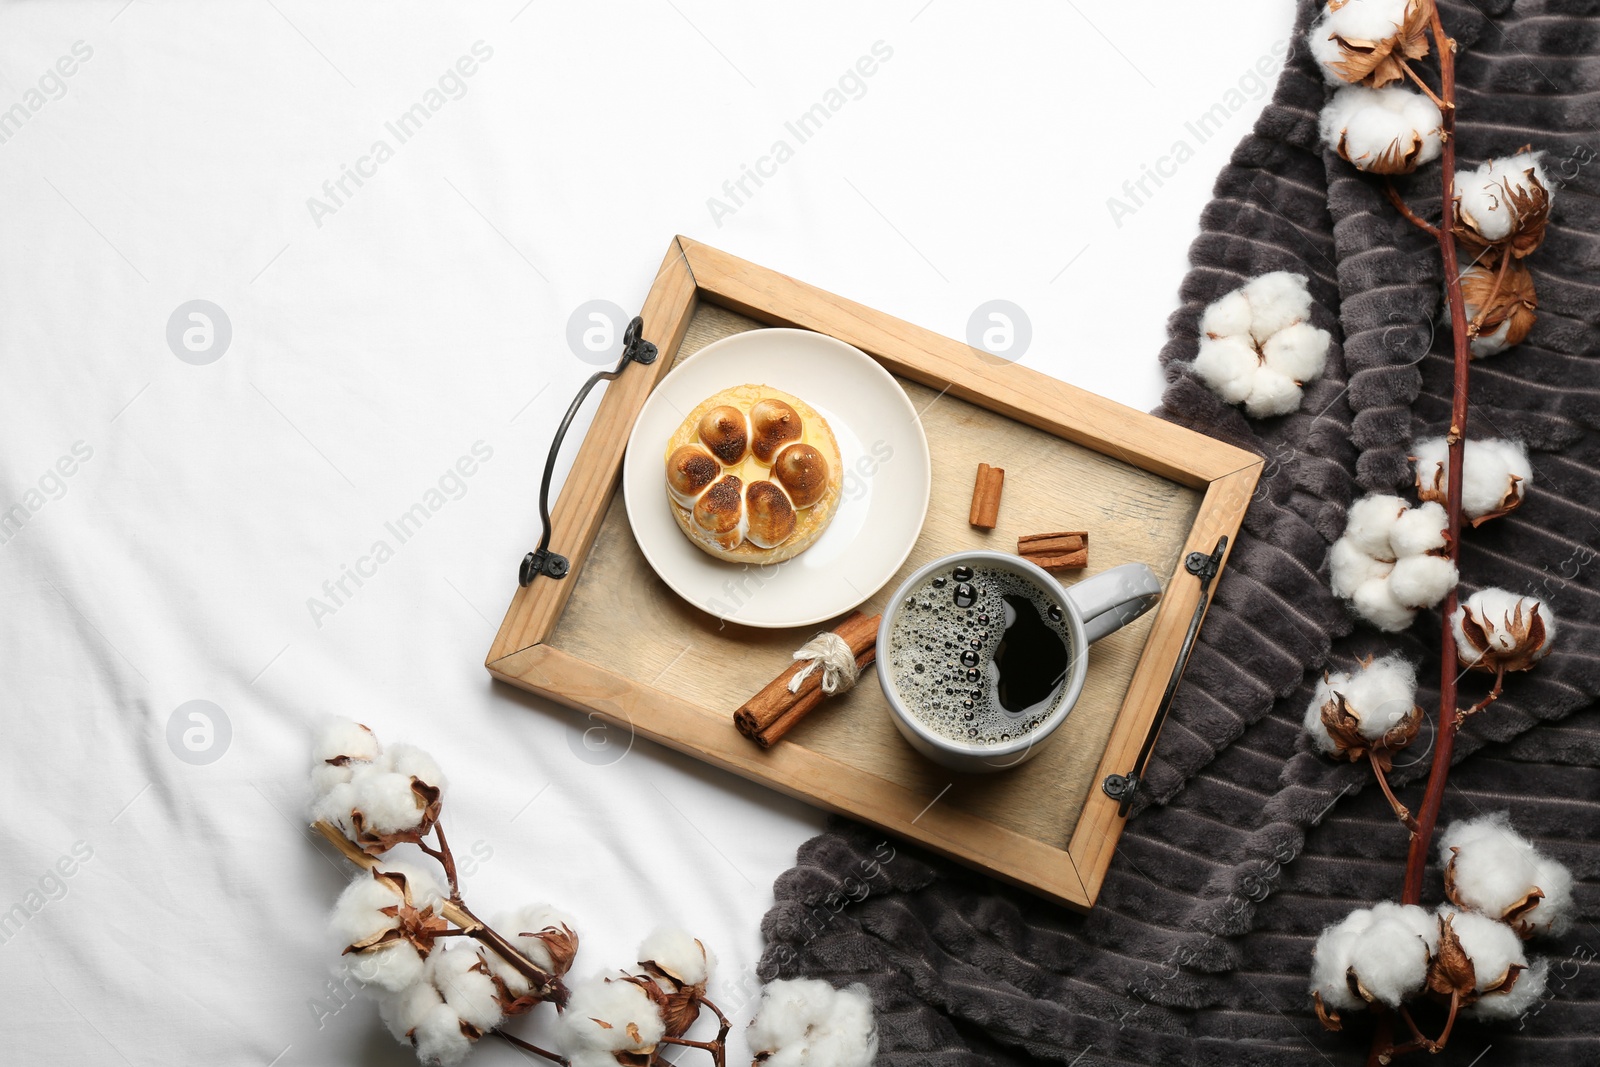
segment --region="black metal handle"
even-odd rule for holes
[[[1210,599],[1210,584],[1218,573],[1228,544],[1228,538],[1222,535],[1211,553],[1191,552],[1185,562],[1185,569],[1199,579],[1202,589],[1184,641],[1151,726],[1132,769],[1126,774],[1110,774],[1101,784],[1107,796],[1119,802],[1118,815],[1123,818],[1128,814],[1142,779],[1142,775],[1169,711],[1195,642]]]
[[[519,570],[519,584],[525,588],[540,574],[556,579],[564,578],[571,568],[568,558],[549,549],[551,526],[549,508],[549,491],[555,465],[567,431],[583,403],[596,384],[618,378],[631,361],[646,365],[653,363],[658,357],[658,346],[642,338],[643,318],[635,315],[625,331],[623,352],[614,370],[597,372],[586,381],[570,405],[553,438],[547,458],[540,487],[539,504],[542,532],[537,548],[525,556]]]

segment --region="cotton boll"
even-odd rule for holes
[[[396,1040],[408,1045],[412,1044],[410,1034],[423,1020],[427,1013],[444,1002],[434,986],[423,980],[397,991],[380,996],[378,1001],[380,1017]]]
[[[1317,683],[1303,719],[1304,730],[1317,749],[1327,755],[1339,755],[1341,750],[1329,733],[1322,718],[1322,709],[1329,703],[1337,700],[1337,695],[1347,686],[1351,676],[1345,672],[1331,672]]]
[[[1469,340],[1469,352],[1473,359],[1481,358],[1498,354],[1507,348],[1513,321],[1508,316],[1493,332],[1479,334]],[[1479,309],[1469,303],[1465,309],[1468,322],[1475,317]]]
[[[1297,322],[1287,326],[1272,335],[1263,343],[1262,352],[1267,367],[1301,383],[1316,379],[1323,373],[1331,340],[1329,333],[1306,322]]]
[[[475,947],[456,945],[446,950],[433,952],[427,962],[427,977],[460,1019],[485,1032],[498,1026],[503,1018],[494,982],[489,975],[485,961]]]
[[[1197,356],[1193,364],[1195,375],[1226,402],[1235,404],[1244,402],[1251,394],[1260,364],[1256,351],[1248,342],[1232,337],[1214,339],[1207,337],[1200,340]]]
[[[576,930],[577,922],[571,915],[545,903],[537,903],[497,915],[493,928],[500,932],[535,965],[553,974],[563,974],[571,961],[571,953],[565,953],[560,966],[552,954],[551,946],[537,934],[549,930],[570,932]],[[513,994],[519,996],[527,994],[532,985],[523,974],[495,953],[489,952],[484,956],[492,972],[502,979]],[[573,953],[576,949],[576,933],[570,935]],[[565,945],[567,938],[564,932],[560,940]]]
[[[1414,665],[1399,655],[1391,655],[1375,661],[1349,675],[1343,685],[1335,690],[1344,696],[1347,709],[1358,717],[1362,736],[1373,742],[1381,741],[1387,732],[1410,716],[1415,706],[1416,676]]]
[[[446,889],[430,870],[411,863],[385,859],[377,869],[386,872],[392,872],[404,875],[413,906],[419,909],[431,908],[437,912],[448,895]]]
[[[347,719],[333,719],[319,732],[313,744],[312,759],[314,764],[323,764],[335,760],[368,761],[376,759],[382,748],[371,730],[364,725]]]
[[[1356,1010],[1365,1007],[1365,1002],[1350,989],[1347,979],[1354,949],[1362,932],[1366,930],[1373,918],[1369,909],[1356,909],[1338,923],[1324,929],[1314,948],[1311,976],[1311,989],[1326,1007],[1338,1011]]]
[[[1415,618],[1415,610],[1403,604],[1395,597],[1387,579],[1367,581],[1357,588],[1351,599],[1352,606],[1358,616],[1385,632],[1400,632],[1409,627]]]
[[[699,941],[680,928],[661,927],[645,938],[638,948],[637,960],[641,965],[652,962],[682,985],[706,985],[716,966],[716,956]]]
[[[627,981],[610,981],[597,977],[573,987],[566,1010],[559,1016],[558,1041],[562,1052],[570,1056],[582,1051],[639,1052],[653,1048],[665,1033],[665,1026],[656,1006],[639,986]]]
[[[1511,965],[1526,966],[1526,958],[1521,940],[1509,925],[1473,912],[1459,910],[1447,905],[1440,905],[1439,915],[1449,917],[1452,928],[1464,951],[1473,962],[1477,989],[1480,993],[1497,985],[1504,980]]]
[[[442,789],[446,788],[446,780],[436,761],[422,749],[408,743],[396,743],[384,754],[388,769],[404,777],[414,777],[423,783]]]
[[[1517,219],[1507,191],[1530,192],[1529,170],[1536,182],[1553,197],[1553,191],[1543,169],[1539,153],[1520,153],[1512,156],[1487,161],[1473,171],[1458,171],[1454,180],[1459,213],[1477,233],[1490,242],[1500,241],[1510,236]]]
[[[1431,953],[1427,940],[1419,934],[1416,923],[1389,911],[1374,909],[1369,923],[1356,937],[1349,951],[1349,966],[1363,989],[1377,1001],[1394,1009],[1401,1001],[1420,991],[1426,979]]]
[[[1409,510],[1398,518],[1390,532],[1391,547],[1397,557],[1419,556],[1444,549],[1448,543],[1447,529],[1448,515],[1440,503],[1429,501]]]
[[[1242,290],[1234,290],[1215,301],[1205,309],[1200,322],[1200,333],[1213,338],[1232,337],[1248,339],[1251,325],[1251,305]]]
[[[1251,391],[1245,403],[1245,411],[1253,417],[1262,418],[1289,414],[1299,409],[1302,398],[1302,390],[1295,380],[1268,367],[1261,367],[1257,370]]]
[[[1439,853],[1441,864],[1447,867],[1447,891],[1456,904],[1505,920],[1527,936],[1538,933],[1562,934],[1570,926],[1573,878],[1568,868],[1542,854],[1530,841],[1511,828],[1508,813],[1500,812],[1451,824],[1440,836]],[[1535,905],[1512,916],[1507,913],[1522,906],[1534,889],[1544,895]]]
[[[391,992],[404,989],[425,979],[426,959],[409,940],[398,939],[375,948],[342,956],[340,962],[344,972],[348,977],[367,986]]]
[[[1486,995],[1465,1010],[1466,1014],[1485,1020],[1504,1021],[1519,1018],[1532,1008],[1547,992],[1549,963],[1542,959],[1535,962],[1526,970],[1521,972],[1510,990],[1505,992]]]
[[[1258,345],[1263,344],[1272,336],[1292,325],[1309,318],[1312,301],[1305,276],[1284,271],[1276,271],[1258,276],[1247,283],[1242,290],[1251,308],[1251,336]]]
[[[440,1004],[431,1008],[425,1013],[412,1033],[419,1061],[431,1067],[452,1067],[462,1061],[472,1049],[473,1042],[462,1029],[462,1021],[448,1004]]]
[[[1408,511],[1408,503],[1397,496],[1387,495],[1370,495],[1353,503],[1348,511],[1345,535],[1358,549],[1375,558],[1390,560],[1395,558],[1391,541],[1391,533],[1401,515]]]
[[[1379,41],[1394,36],[1399,30],[1404,21],[1409,0],[1348,0],[1337,8],[1327,8],[1311,33],[1311,37],[1336,34],[1349,40]]]
[[[1458,661],[1463,665],[1483,670],[1526,670],[1547,656],[1557,634],[1557,620],[1547,604],[1538,597],[1519,595],[1500,588],[1487,588],[1475,593],[1459,606],[1451,621],[1457,648]],[[1464,625],[1469,615],[1483,631],[1485,643],[1480,647]],[[1543,629],[1542,635],[1536,632],[1533,624],[1535,613]]]
[[[349,816],[360,798],[356,788],[350,781],[341,781],[330,785],[325,792],[314,792],[309,809],[309,816],[312,822],[325,822],[348,830]],[[350,773],[350,767],[336,768],[327,768]],[[314,784],[316,779],[314,771],[313,778]]]
[[[1457,568],[1449,559],[1433,555],[1406,556],[1398,560],[1388,580],[1391,592],[1397,602],[1409,608],[1422,608],[1433,607],[1442,601],[1459,580]]]
[[[393,891],[386,885],[364,872],[349,883],[337,899],[328,922],[328,928],[336,943],[343,947],[367,940],[398,925],[398,918],[383,914],[381,909],[393,906],[399,902]]]
[[[1348,600],[1360,585],[1369,580],[1386,578],[1393,568],[1393,563],[1378,560],[1360,549],[1347,537],[1342,537],[1331,546],[1329,557],[1330,581],[1332,592],[1337,596]]]
[[[766,986],[747,1035],[751,1049],[762,1057],[762,1067],[869,1067],[876,1055],[878,1038],[872,1012],[871,998],[865,986],[858,984],[837,991],[824,980],[775,981]]]
[[[355,791],[354,809],[361,811],[368,829],[381,833],[392,833],[419,827],[425,809],[413,789],[411,777],[374,766],[356,768],[351,784]]]
[[[1406,173],[1437,157],[1442,149],[1440,131],[1443,119],[1436,105],[1422,95],[1400,87],[1373,89],[1351,85],[1337,91],[1322,112],[1319,127],[1323,142],[1361,169],[1381,173]]]

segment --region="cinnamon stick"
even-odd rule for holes
[[[1018,555],[1047,570],[1068,569],[1079,569],[1087,567],[1088,533],[1083,531],[1070,531],[1019,536],[1017,549]]]
[[[823,671],[820,665],[811,670],[801,682],[796,692],[789,692],[791,678],[812,664],[810,660],[795,660],[771,682],[747,700],[734,714],[734,724],[740,733],[764,748],[770,747],[825,699],[821,686]],[[871,664],[875,658],[876,638],[882,615],[866,616],[858,610],[848,616],[833,630],[855,653],[858,670]]]
[[[969,518],[969,525],[991,531],[997,524],[999,507],[1005,473],[1003,468],[992,467],[985,462],[978,465]]]

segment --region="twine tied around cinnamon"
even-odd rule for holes
[[[734,714],[734,726],[761,748],[770,748],[826,698],[852,689],[862,670],[874,661],[876,635],[882,617],[854,611],[833,630],[817,634],[803,645],[779,675],[743,703]]]
[[[814,637],[792,655],[795,661],[810,661],[790,678],[787,687],[790,693],[797,693],[804,680],[821,665],[820,688],[824,694],[831,695],[850,690],[856,682],[859,674],[855,653],[844,639],[832,631],[824,631]]]

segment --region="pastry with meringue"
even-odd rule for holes
[[[717,558],[744,563],[774,563],[792,558],[812,546],[831,521],[842,491],[842,465],[837,443],[825,418],[802,399],[766,385],[750,383],[726,389],[706,399],[692,411],[669,440],[665,453],[666,481],[670,505],[678,525],[694,544]]]

